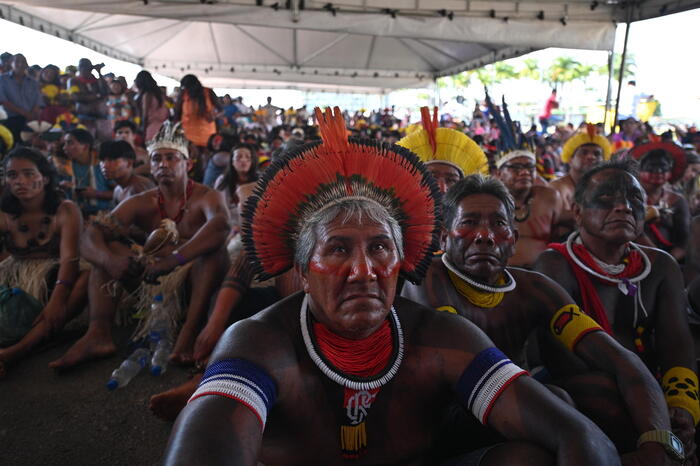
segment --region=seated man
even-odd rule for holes
[[[664,142],[651,142],[635,147],[629,154],[640,161],[639,180],[647,195],[647,206],[644,230],[645,237],[641,239],[645,244],[664,250],[669,253],[679,261],[685,257],[690,227],[690,213],[687,200],[681,195],[673,191],[666,183],[672,184],[682,177],[686,166],[686,158],[683,149],[672,143]]]
[[[612,152],[611,145],[605,137],[598,134],[595,125],[588,124],[585,132],[581,131],[567,140],[563,147],[561,157],[562,162],[569,164],[568,174],[552,182],[548,185],[559,192],[563,202],[563,207],[557,237],[564,238],[574,229],[573,208],[573,200],[575,188],[583,173],[593,166],[610,159]]]
[[[624,426],[624,433],[632,438],[621,439],[616,435],[618,450],[625,453],[635,449],[637,437],[648,431],[670,426],[667,413],[657,408],[662,401],[662,393],[640,360],[602,332],[599,326],[582,314],[569,295],[555,283],[540,274],[506,266],[516,244],[518,233],[513,227],[514,203],[503,184],[474,175],[464,179],[451,188],[443,200],[445,233],[444,255],[434,258],[423,286],[405,284],[402,296],[433,308],[458,314],[478,325],[507,356],[518,363],[524,364],[526,339],[534,330],[548,328],[571,351],[582,358],[594,370],[605,372],[615,378],[624,398],[634,429]],[[648,455],[640,450],[630,456],[644,459]],[[657,449],[661,456],[659,464],[663,464],[663,449]],[[649,455],[649,464],[655,464]]]
[[[114,181],[117,185],[113,192],[113,199],[115,205],[130,197],[155,187],[154,183],[149,179],[135,174],[134,167],[136,156],[132,146],[125,141],[106,141],[101,144],[99,153],[100,167],[106,179]]]
[[[229,229],[227,210],[222,198],[216,191],[187,179],[187,171],[189,164],[187,142],[179,126],[166,123],[150,146],[151,168],[158,184],[156,188],[129,198],[116,207],[109,216],[103,216],[88,227],[81,243],[81,251],[86,259],[93,264],[89,287],[90,323],[87,333],[69,349],[63,357],[51,363],[51,367],[59,369],[75,365],[87,359],[109,355],[115,351],[111,330],[117,306],[116,298],[107,284],[119,281],[139,299],[135,306],[142,311],[147,310],[154,296],[161,293],[175,308],[173,319],[178,321],[179,291],[186,280],[190,290],[185,322],[175,343],[171,357],[174,362],[190,363],[195,340],[212,295],[218,287],[228,267],[228,257],[224,245]],[[166,219],[177,226],[175,236],[163,238],[163,247],[156,258],[139,256],[129,247],[131,243],[126,230],[133,225],[147,233],[155,231]],[[160,277],[160,285],[149,285],[141,283],[142,274],[146,282],[153,282]],[[166,243],[178,236],[180,240],[172,244]],[[148,320],[142,329],[147,328]]]
[[[422,128],[411,133],[397,142],[397,144],[408,149],[419,157],[436,180],[440,192],[444,194],[449,188],[465,176],[474,173],[486,174],[488,170],[488,161],[482,149],[464,133],[448,128],[438,128],[437,107],[434,107],[432,119],[428,107],[421,107]]]
[[[497,176],[508,189],[515,202],[514,219],[517,223],[518,237],[514,255],[508,260],[508,265],[528,268],[532,266],[541,252],[545,250],[553,237],[555,227],[561,214],[562,202],[558,191],[546,186],[535,186],[536,168],[536,159],[534,153],[524,150],[516,150],[506,154],[496,162],[497,170]]]
[[[696,365],[688,321],[682,274],[675,260],[666,252],[632,243],[641,233],[644,224],[645,194],[629,162],[599,165],[584,174],[576,188],[574,212],[579,231],[570,236],[565,245],[551,245],[556,249],[544,251],[535,268],[560,284],[576,302],[624,347],[638,354],[653,374],[662,374],[661,381],[675,432],[682,433],[684,439],[694,436],[694,427],[700,418],[697,390],[675,390],[679,378],[697,387]],[[563,361],[550,361],[549,369],[567,374],[579,372],[580,365],[567,358]],[[549,356],[559,356],[551,352],[544,352]]]
[[[550,464],[546,450],[565,464],[620,464],[613,446],[596,426],[540,386],[495,348],[487,337],[467,320],[435,312],[394,296],[399,273],[418,281],[436,246],[439,223],[435,185],[412,153],[390,146],[359,142],[348,143],[342,113],[336,108],[334,116],[317,113],[324,142],[287,155],[282,163],[267,170],[261,182],[262,191],[248,203],[243,234],[250,257],[262,278],[279,274],[293,267],[301,274],[304,290],[229,328],[215,350],[200,385],[174,426],[164,464],[234,464],[238,465],[343,464],[348,460],[363,464],[432,464],[429,454],[441,416],[455,395],[479,418],[514,440],[461,460],[484,465]],[[382,169],[365,172],[368,165]]]

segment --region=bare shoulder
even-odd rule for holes
[[[516,282],[516,289],[517,295],[524,298],[518,300],[524,304],[533,304],[538,312],[544,312],[549,315],[566,304],[570,304],[574,302],[566,290],[559,283],[543,273],[514,267],[508,267]],[[560,256],[559,254],[551,250],[548,250]]]
[[[255,363],[268,370],[271,374],[281,367],[285,367],[297,359],[293,341],[300,338],[299,312],[301,307],[302,293],[297,293],[276,303],[251,317],[240,321],[230,326],[223,335],[212,356],[211,361],[233,358],[241,358]]]
[[[564,176],[550,182],[548,187],[555,189],[560,192],[566,190],[573,190],[573,186],[568,175]]]
[[[464,351],[470,353],[476,353],[487,347],[494,346],[485,333],[469,320],[455,314],[437,311],[405,298],[399,297],[394,300],[394,305],[405,333],[407,341],[417,346],[429,347]]]
[[[534,197],[538,197],[543,199],[552,200],[559,197],[559,192],[555,189],[549,186],[536,185],[532,187]]]
[[[80,210],[76,203],[70,200],[66,199],[59,204],[57,211],[57,216],[66,216],[80,218]]]
[[[657,248],[640,245],[636,245],[644,252],[651,262],[652,268],[651,273],[655,275],[664,275],[677,270],[680,271],[680,267],[674,257],[667,252]]]
[[[155,183],[151,179],[138,175],[134,175],[135,181],[133,185],[135,189],[135,194],[149,190],[155,188]]]

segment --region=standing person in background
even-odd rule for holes
[[[542,133],[546,133],[549,125],[549,119],[551,118],[552,110],[559,108],[559,102],[555,99],[557,99],[557,90],[553,89],[550,96],[547,100],[544,107],[542,112],[539,116],[539,120],[541,128]]]
[[[76,76],[69,79],[67,86],[71,99],[75,105],[75,114],[93,135],[99,129],[102,139],[108,139],[111,132],[111,126],[106,122],[108,128],[105,135],[105,130],[100,123],[100,120],[104,121],[106,111],[104,104],[108,91],[106,84],[101,75],[101,70],[105,65],[102,63],[94,66],[88,58],[81,58],[78,65],[78,72]],[[97,78],[92,74],[93,69],[97,71],[99,77]]]
[[[136,104],[141,116],[141,127],[143,130],[145,142],[149,141],[156,135],[162,124],[169,116],[169,112],[165,102],[164,96],[151,74],[147,70],[142,70],[137,75],[134,81],[134,85],[138,91],[138,96],[136,100]]]
[[[202,157],[205,153],[209,137],[216,132],[215,115],[218,110],[218,100],[212,90],[204,87],[196,76],[190,74],[183,77],[180,83],[181,89],[176,102],[174,119],[180,121],[186,137],[193,145],[197,146],[197,153],[192,155],[196,165],[201,173],[207,162],[206,157]]]
[[[27,62],[23,54],[15,54],[12,59],[10,72],[0,76],[0,104],[6,110],[8,117],[3,123],[12,133],[15,141],[20,140],[20,132],[27,122],[38,117],[40,108],[43,104],[41,91],[38,83],[27,75]]]

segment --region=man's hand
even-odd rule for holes
[[[676,466],[682,464],[679,462],[673,461],[669,455],[665,452],[664,448],[661,444],[653,442],[646,442],[639,447],[636,451],[626,454],[621,457],[622,466]]]
[[[696,455],[696,447],[694,439],[695,435],[695,427],[692,415],[684,409],[675,407],[676,408],[669,408],[669,414],[673,433],[683,442],[686,456],[686,465],[696,466],[699,463]]]
[[[136,261],[133,257],[127,256],[117,256],[112,256],[104,267],[108,274],[113,278],[120,281],[127,281],[139,277],[143,271],[143,266]]]
[[[176,257],[172,254],[162,258],[156,258],[152,264],[147,265],[145,270],[144,279],[147,283],[156,284],[158,283],[157,279],[158,277],[169,273],[176,268],[179,264]]]
[[[204,363],[211,353],[223,333],[226,329],[226,324],[222,325],[210,319],[204,328],[197,337],[194,348],[194,358],[197,363]]]

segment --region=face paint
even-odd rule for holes
[[[584,209],[609,210],[613,210],[618,206],[623,205],[631,210],[634,217],[637,221],[644,218],[645,206],[645,198],[644,191],[636,180],[629,174],[623,171],[618,170],[602,171],[594,177],[596,182],[592,182],[583,204]]]

